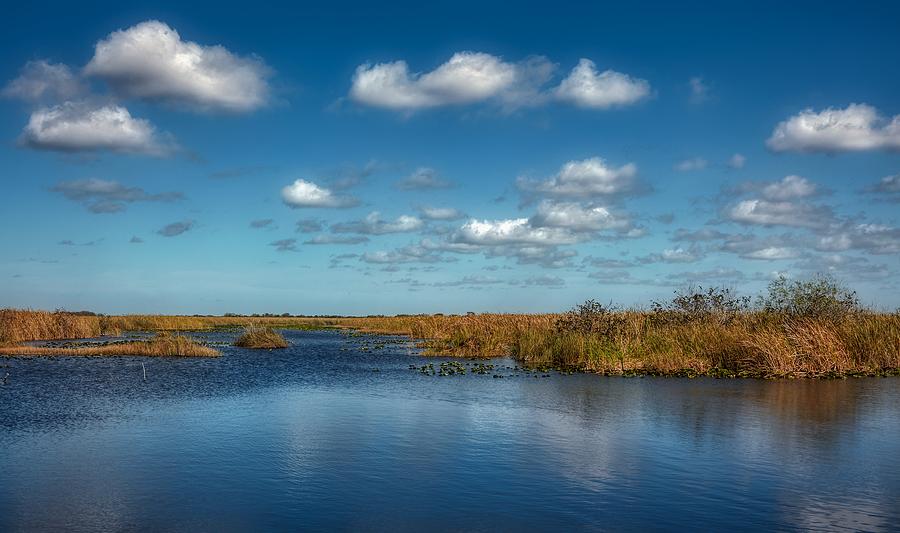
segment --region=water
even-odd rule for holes
[[[494,360],[495,370],[485,375],[427,376],[408,367],[449,360],[419,357],[411,345],[380,337],[351,337],[334,331],[287,332],[294,347],[281,351],[253,351],[224,347],[219,359],[94,358],[0,359],[0,376],[11,374],[0,390],[0,531],[71,530],[247,531],[312,529],[421,530],[768,530],[801,529],[896,530],[900,525],[900,378],[878,378],[836,381],[778,381],[599,377],[515,372],[512,360]],[[232,333],[209,333],[206,340],[229,342]],[[147,382],[142,381],[141,361],[147,368]]]

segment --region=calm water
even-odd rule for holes
[[[426,376],[408,367],[449,359],[419,357],[410,345],[397,342],[378,348],[379,337],[351,337],[335,332],[285,332],[295,346],[283,351],[255,352],[225,347],[220,359],[0,359],[0,376],[11,374],[0,388],[0,531],[61,529],[79,531],[135,529],[193,531],[282,530],[286,529],[447,530],[847,529],[886,530],[900,528],[900,378],[835,381],[761,381],[612,378],[584,375],[542,377],[514,371],[512,360],[494,360],[497,370],[486,375]],[[229,341],[230,333],[205,334],[208,340]]]

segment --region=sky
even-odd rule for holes
[[[588,298],[638,308],[688,285],[733,287],[739,294],[756,294],[778,275],[798,279],[828,273],[858,292],[863,303],[892,311],[900,304],[900,5],[884,2],[589,3],[510,3],[483,2],[331,2],[304,6],[206,3],[50,3],[38,10],[23,4],[6,6],[0,45],[0,307],[86,309],[106,313],[226,313],[362,314],[560,311]]]

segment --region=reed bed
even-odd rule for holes
[[[690,287],[677,292],[670,301],[654,302],[649,310],[616,310],[590,300],[563,314],[491,314],[346,317],[232,316],[216,317],[141,315],[115,316],[85,316],[56,312],[0,310],[0,344],[34,340],[90,337],[122,331],[174,331],[248,327],[240,342],[265,347],[282,346],[273,329],[347,328],[370,333],[402,335],[420,340],[426,354],[474,357],[511,356],[526,365],[613,374],[635,374],[736,377],[887,375],[900,375],[900,313],[879,313],[860,308],[855,294],[831,279],[819,277],[806,281],[775,280],[753,306],[748,297],[737,297],[730,289]]]
[[[282,335],[270,327],[256,326],[250,326],[245,329],[243,334],[234,342],[234,346],[253,349],[279,349],[288,347],[290,344]]]
[[[63,347],[11,346],[0,347],[0,355],[7,356],[96,356],[102,357],[115,356],[143,356],[166,357],[215,357],[221,355],[214,349],[200,344],[186,336],[161,333],[147,341],[139,341],[68,348]]]

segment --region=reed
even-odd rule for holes
[[[289,347],[288,341],[279,333],[270,327],[258,326],[248,326],[240,337],[234,342],[234,346],[253,349],[277,349]]]
[[[185,336],[159,333],[152,340],[70,348],[26,346],[8,346],[0,347],[0,355],[7,356],[98,356],[102,357],[115,356],[191,357],[218,357],[219,352],[209,347],[204,346]]]

